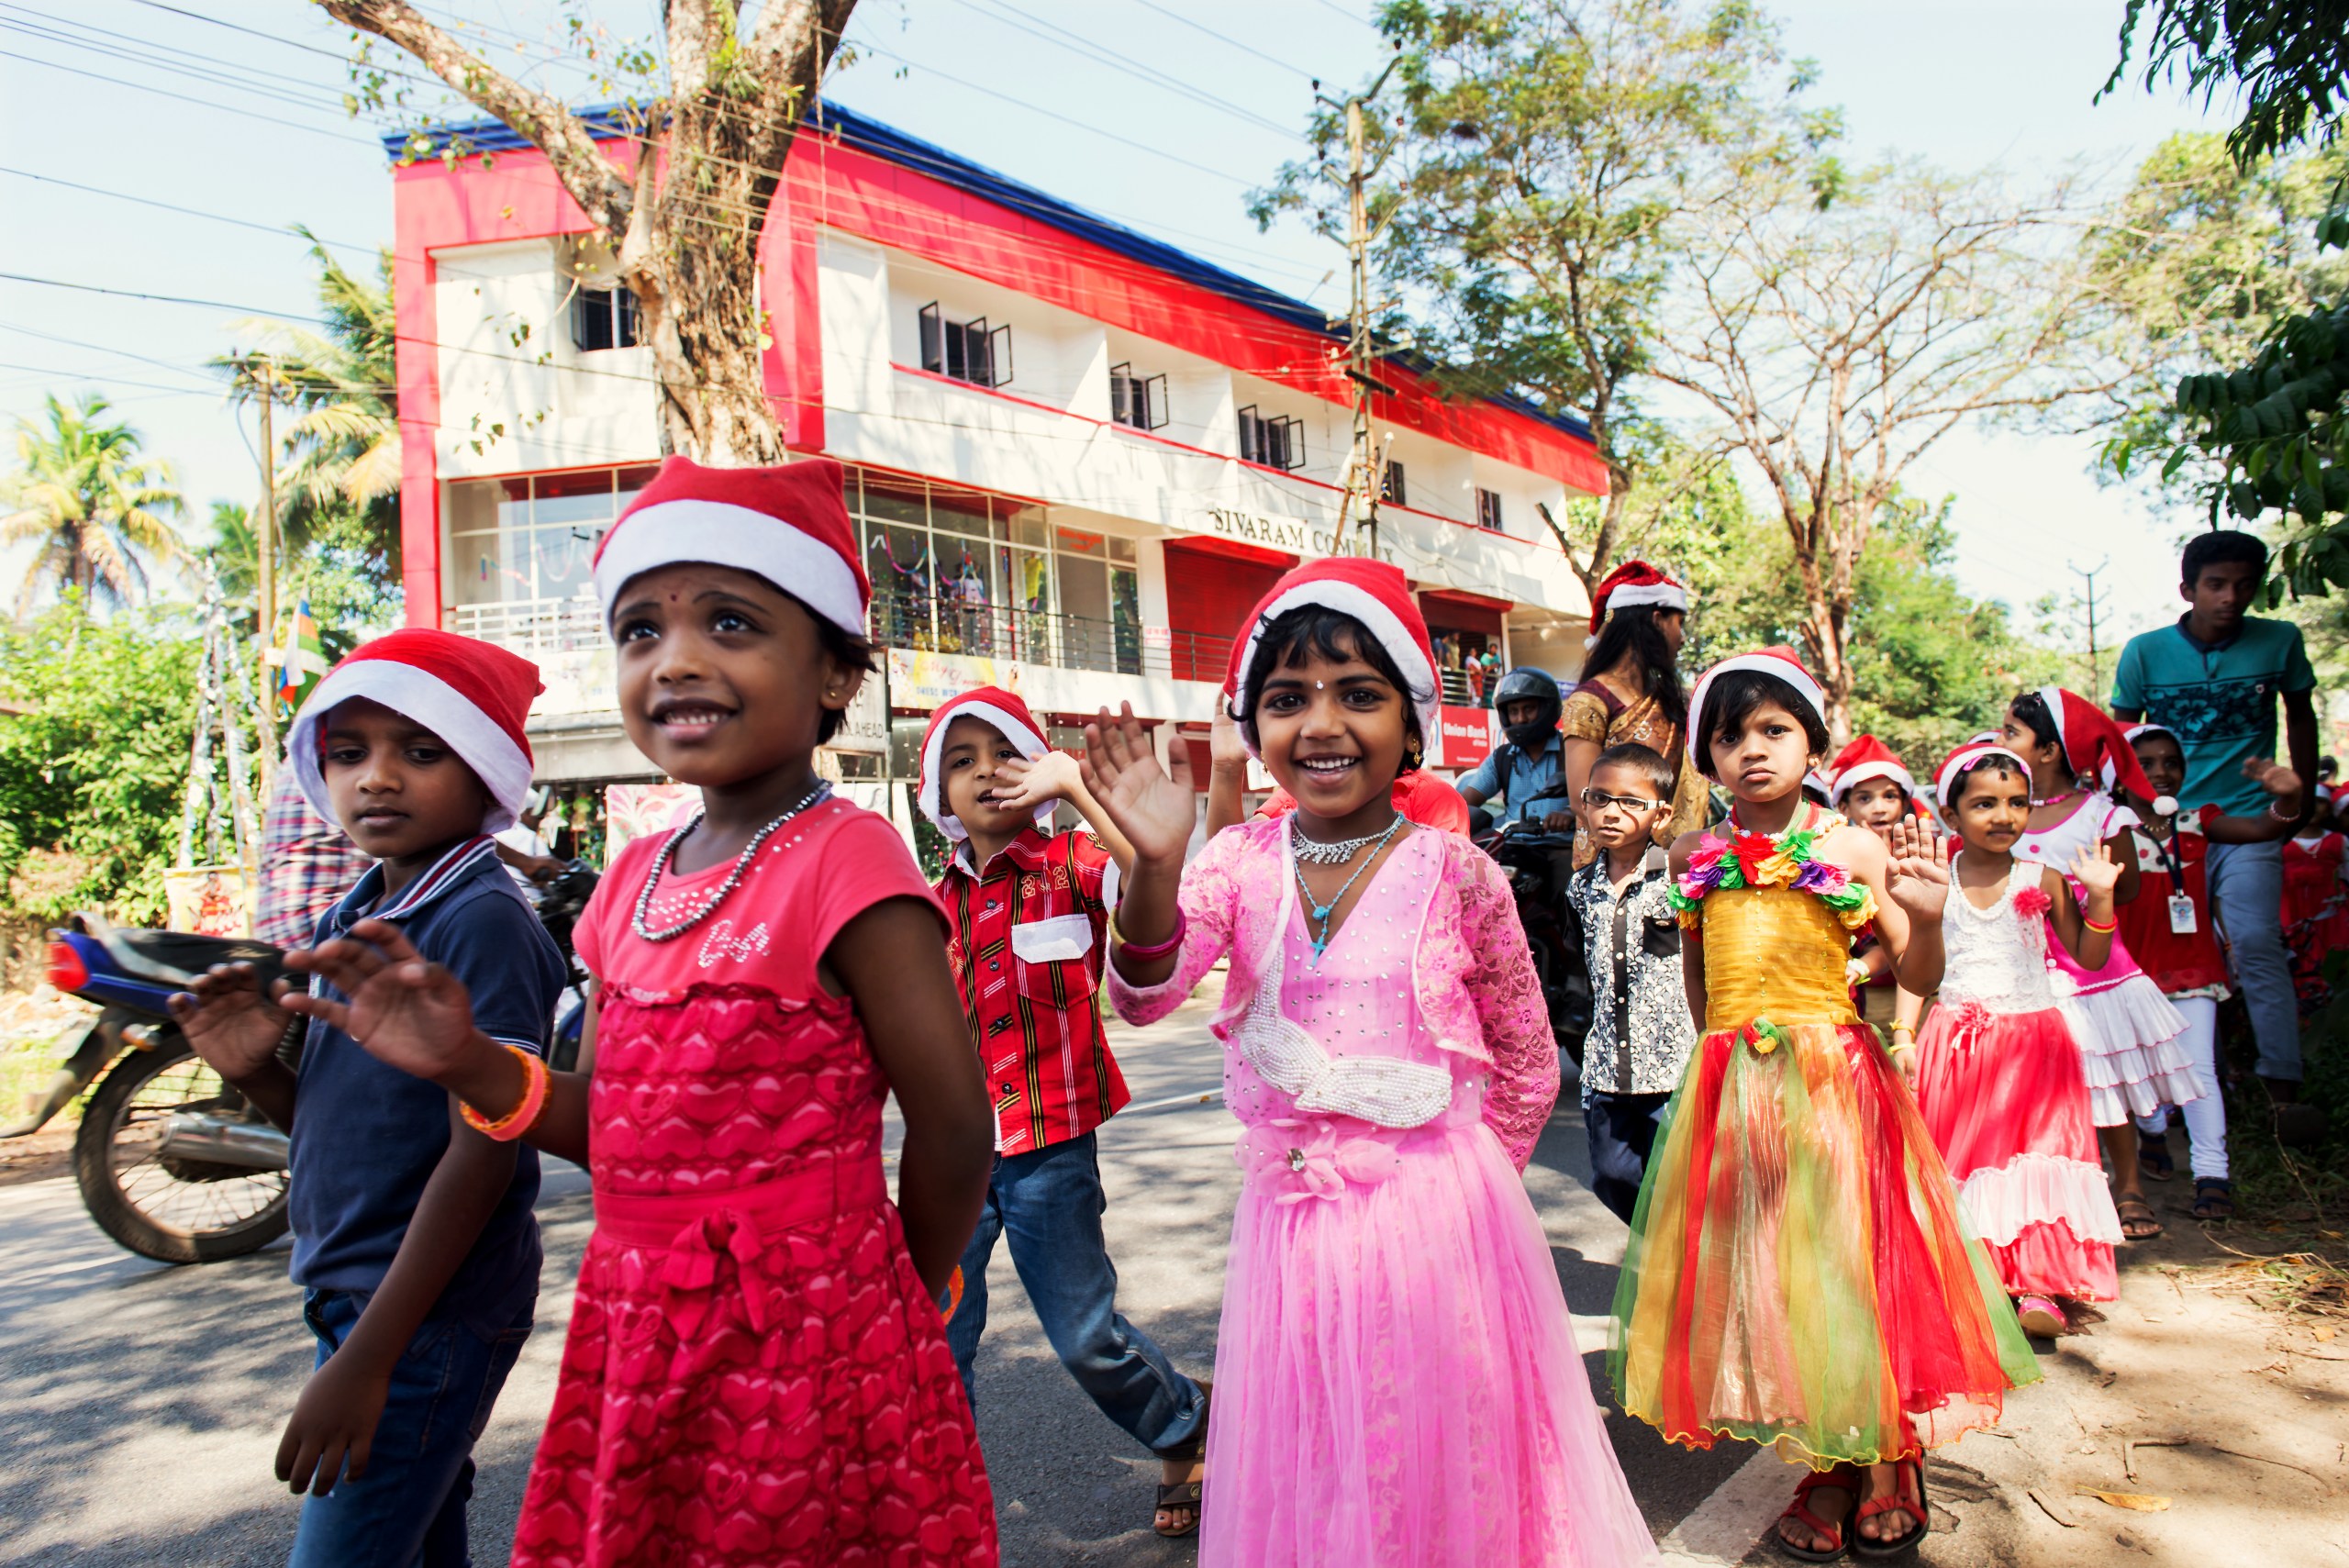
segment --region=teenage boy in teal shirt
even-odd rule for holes
[[[2303,778],[2316,778],[2315,679],[2297,626],[2246,614],[2265,581],[2268,551],[2255,536],[2238,530],[2212,530],[2195,537],[2182,553],[2180,595],[2191,606],[2175,624],[2132,638],[2121,654],[2112,695],[2113,715],[2125,725],[2150,719],[2179,737],[2188,767],[2178,798],[2188,812],[2210,804],[2232,816],[2255,816],[2269,808],[2265,792],[2241,768],[2245,758],[2275,756],[2277,703],[2281,698],[2291,768]],[[2295,1103],[2302,1073],[2297,1000],[2281,926],[2282,858],[2280,842],[2211,845],[2207,863],[2210,898],[2257,1036],[2259,1074],[2278,1105]],[[2310,790],[2300,811],[2304,821],[2316,798]],[[2279,1114],[2279,1130],[2294,1119]]]

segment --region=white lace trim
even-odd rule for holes
[[[2020,1155],[2001,1167],[1979,1169],[1965,1178],[1959,1192],[1965,1212],[1982,1240],[2001,1246],[2009,1245],[2031,1226],[2065,1222],[2078,1240],[2116,1244],[2124,1239],[2117,1211],[2099,1164],[2034,1151]]]

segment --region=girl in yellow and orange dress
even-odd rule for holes
[[[1905,989],[1928,994],[1940,984],[1947,863],[1927,836],[1903,828],[1891,846],[1801,798],[1802,777],[1828,744],[1822,692],[1788,651],[1769,649],[1722,662],[1700,681],[1692,707],[1692,760],[1737,798],[1726,836],[1686,833],[1672,849],[1690,1003],[1704,1032],[1672,1102],[1638,1207],[1616,1301],[1609,1370],[1620,1404],[1675,1441],[1703,1449],[1723,1436],[1768,1444],[1810,1470],[1777,1528],[1783,1549],[1804,1561],[1900,1555],[1927,1529],[1921,1451],[1998,1420],[2005,1392],[2039,1373],[1984,1251],[1961,1222],[1949,1173],[1882,1039],[1854,1014],[1844,975],[1852,931],[1873,924]]]

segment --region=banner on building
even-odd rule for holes
[[[684,824],[703,803],[698,787],[674,783],[654,784],[613,784],[605,789],[606,835],[606,866],[616,863],[621,850],[634,839],[666,831]]]
[[[886,754],[889,742],[889,708],[885,671],[875,671],[867,674],[843,716],[843,724],[825,747],[835,751],[876,755]]]
[[[1495,741],[1496,717],[1492,710],[1475,706],[1446,706],[1440,710],[1442,733],[1442,766],[1457,770],[1471,768],[1482,762],[1491,753]]]
[[[167,909],[166,926],[169,929],[214,937],[250,938],[254,891],[239,865],[222,865],[168,870],[163,873]]]

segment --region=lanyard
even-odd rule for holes
[[[2149,825],[2142,829],[2143,836],[2152,842],[2170,879],[2172,891],[2178,894],[2185,893],[2182,851],[2176,842],[2180,828],[2173,816],[2169,839],[2166,843],[2155,836]]]

